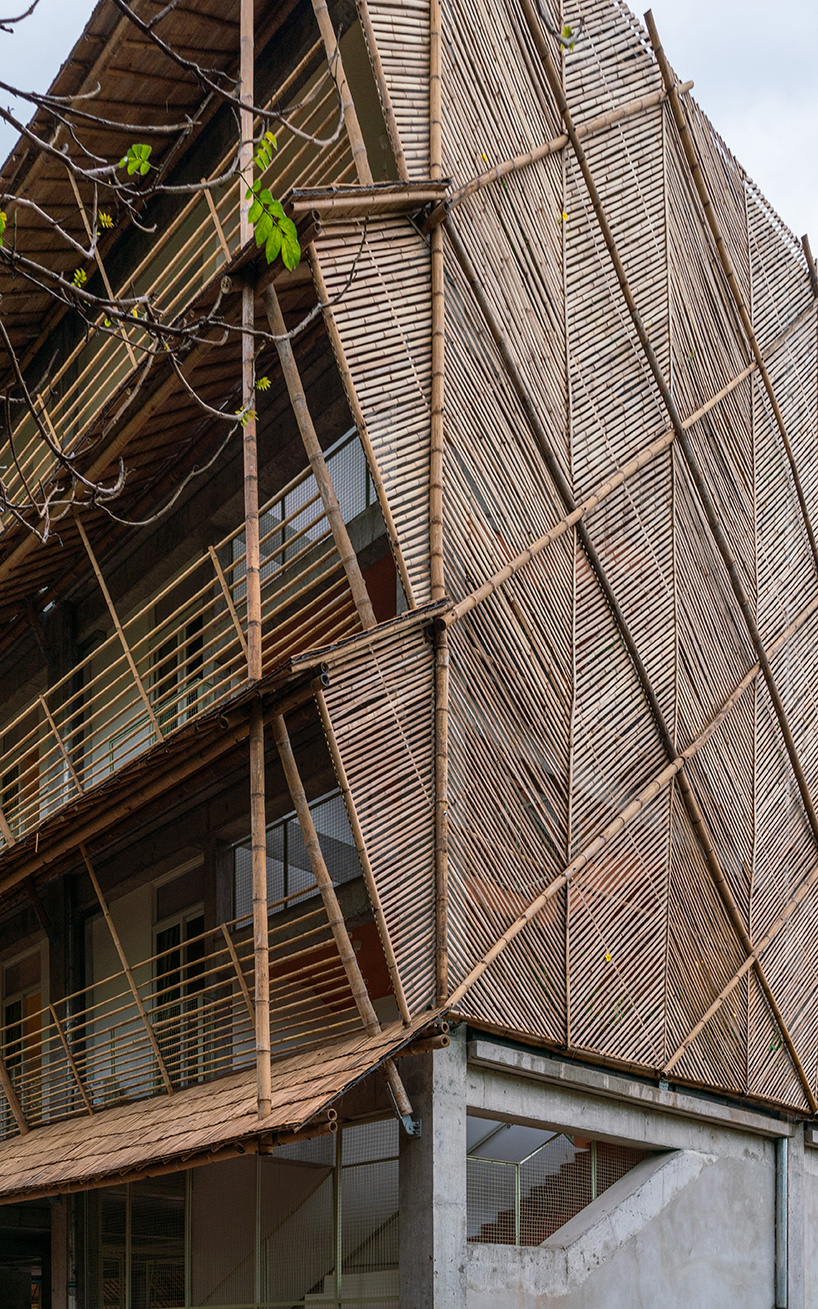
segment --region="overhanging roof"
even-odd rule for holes
[[[175,1093],[106,1109],[98,1113],[41,1127],[0,1147],[0,1204],[87,1189],[211,1162],[232,1154],[257,1151],[260,1137],[299,1130],[338,1097],[411,1040],[418,1030],[429,1025],[436,1015],[428,1011],[418,1016],[409,1028],[396,1020],[374,1038],[357,1034],[312,1050],[301,1051],[272,1065],[272,1114],[260,1121],[256,1114],[256,1076],[254,1068]]]

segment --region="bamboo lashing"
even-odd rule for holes
[[[164,735],[156,716],[136,666],[135,661],[117,612],[81,519],[77,513],[74,520],[84,545],[118,636],[138,693],[157,737],[161,741]]]
[[[373,872],[349,782],[323,692],[319,683],[314,683],[314,694],[338,782],[344,801],[346,810],[373,911],[399,1011],[404,1023],[409,1024],[410,1015],[395,953],[385,918],[380,896]]]
[[[264,302],[271,331],[275,334],[277,349],[288,392],[307,456],[315,478],[336,545],[363,628],[367,629],[375,626],[375,617],[357,557],[353,549],[310,412],[291,343],[286,334],[286,327],[274,286],[270,283],[264,293]]]
[[[520,0],[582,173],[595,215],[642,349],[689,467],[713,537],[723,560],[748,633],[757,653],[808,820],[818,844],[818,818],[777,685],[736,562],[717,514],[695,453],[685,431],[674,399],[667,385],[635,301],[601,200],[576,131],[563,89],[531,0]],[[759,351],[755,358],[760,372],[766,371]],[[814,554],[818,568],[818,553]]]
[[[363,184],[372,183],[372,177],[365,144],[361,131],[356,109],[346,76],[340,49],[326,0],[312,0],[312,5],[324,45],[329,69],[337,87],[346,129],[350,144],[358,181]]]
[[[391,508],[383,482],[376,454],[367,429],[366,422],[357,394],[347,360],[321,267],[319,255],[313,242],[306,248],[317,293],[322,305],[324,319],[336,362],[355,425],[364,450],[369,470],[400,580],[409,608],[416,608],[416,602]]]
[[[510,175],[563,150],[569,142],[568,133],[562,133],[543,144],[506,160],[479,174],[453,192],[446,200],[439,203],[431,210],[424,222],[424,230],[430,230],[442,222],[450,210],[475,193]],[[598,116],[577,128],[577,136],[583,140],[590,138],[621,122],[626,121],[663,102],[668,97],[666,90],[647,94]],[[679,94],[683,94],[693,89],[694,81],[688,81],[678,87]]]
[[[131,968],[123,949],[119,935],[86,849],[84,845],[80,845],[79,849],[107,926],[141,1021],[149,1042],[155,1060],[168,1095],[174,1095],[174,1088],[164,1059]]]
[[[809,511],[787,429],[755,331],[707,187],[685,116],[675,79],[660,41],[651,10],[647,10],[645,19],[653,48],[668,96],[673,116],[701,205],[716,246],[717,253],[765,388],[784,446],[806,533],[808,537],[815,567],[818,573],[818,548]],[[815,834],[818,841],[818,827],[814,827]]]
[[[374,1036],[380,1033],[381,1027],[365,984],[325,860],[309,807],[283,715],[277,714],[272,717],[273,734],[312,870],[322,898],[331,930],[354,1000],[367,1035]],[[411,1116],[411,1107],[393,1060],[387,1059],[384,1065],[386,1080],[392,1091],[398,1111],[405,1118]]]

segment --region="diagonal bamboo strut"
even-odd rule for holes
[[[73,781],[79,793],[83,794],[83,787],[75,770],[67,748],[64,743],[51,713],[43,696],[41,694],[39,701]]]
[[[325,324],[352,415],[364,450],[373,484],[383,518],[395,563],[409,607],[415,609],[416,603],[394,520],[381,475],[376,454],[370,438],[365,419],[357,394],[324,278],[317,249],[313,243],[309,243],[307,250],[316,291],[322,304]]]
[[[761,349],[753,327],[751,314],[745,303],[721,229],[708,191],[695,146],[682,106],[674,76],[662,47],[651,11],[645,13],[645,20],[686,158],[705,216],[716,246],[717,254],[763,382],[782,439],[802,517],[809,541],[815,567],[818,573],[818,547],[787,429]]]
[[[0,1085],[5,1095],[11,1111],[21,1135],[26,1135],[31,1130],[26,1118],[12,1080],[2,1056],[0,1056]]]
[[[215,204],[212,193],[209,187],[205,186],[204,193],[209,210],[216,232],[223,255],[227,264],[231,259],[231,254]],[[204,176],[201,180],[203,185],[208,181]]]
[[[560,79],[531,0],[519,0],[567,131],[589,195],[599,228],[615,270],[631,320],[696,486],[711,533],[723,560],[761,667],[807,816],[815,838],[818,843],[818,819],[769,661],[733,556],[677,408],[652,347],[633,296],[602,202],[576,131]],[[679,785],[693,828],[736,934],[747,954],[752,953],[752,945],[744,921],[721,868],[703,815],[686,776],[680,774]],[[813,1112],[818,1111],[818,1104],[769,984],[758,962],[755,968],[767,1000],[784,1037]],[[669,757],[673,757],[675,747],[639,658],[616,607],[612,609],[657,722]],[[577,530],[582,540],[581,524]]]
[[[283,715],[275,713],[271,720],[274,737],[313,873],[318,886],[338,953],[359,1015],[368,1036],[379,1035],[381,1027],[365,984],[317,835]],[[402,1117],[411,1116],[411,1108],[393,1059],[384,1062],[385,1075]]]
[[[321,685],[317,681],[314,685],[314,694],[338,781],[344,800],[353,836],[373,910],[399,1010],[405,1024],[410,1023],[410,1015],[399,973],[398,965],[360,823],[343,761]]]
[[[804,253],[813,293],[818,298],[818,273],[812,253],[808,235],[804,234],[801,239],[802,248]]]
[[[215,549],[211,544],[208,551],[216,574],[220,584],[225,601],[236,631],[245,659],[248,659],[248,645],[235,606],[233,599]]]
[[[67,169],[68,176],[89,242],[94,242],[86,210],[81,198],[75,176],[71,170]],[[95,251],[95,260],[97,264],[109,298],[113,303],[116,299],[98,248]],[[132,367],[136,367],[136,354],[123,328],[122,336]]]
[[[454,606],[442,620],[449,625],[466,614],[489,597],[549,545],[569,531],[580,519],[585,517],[612,492],[671,445],[675,438],[675,432],[671,429],[645,447],[604,482],[583,502],[479,587]],[[685,429],[691,428],[755,370],[755,363],[751,363],[708,401],[684,421]]]
[[[404,152],[387,82],[379,52],[377,40],[372,22],[367,0],[357,0],[357,10],[362,27],[380,101],[389,140],[394,156],[399,179],[403,181],[410,180]]]
[[[93,1116],[94,1111],[69,1045],[68,1041],[53,1004],[49,1003],[48,1007],[72,1074],[89,1115]]]
[[[359,183],[371,184],[373,180],[356,110],[345,72],[340,50],[326,0],[312,0],[312,4],[326,52],[330,73],[336,85],[341,103],[344,120]]]
[[[377,624],[357,557],[352,546],[309,409],[291,343],[286,333],[286,327],[274,286],[271,282],[264,292],[264,303],[271,331],[277,337],[276,344],[292,407],[339,555],[362,626],[367,630]]]
[[[166,1065],[132,972],[124,952],[119,935],[102,892],[94,870],[84,845],[80,845],[79,849],[84,861],[98,901],[107,925],[135,1004],[146,1033],[168,1095],[172,1095],[174,1090]]]
[[[567,133],[563,133],[537,147],[506,160],[478,175],[462,186],[447,199],[434,207],[423,224],[423,229],[427,231],[438,225],[452,208],[478,191],[509,175],[564,149],[569,140]],[[577,128],[579,139],[586,139],[622,121],[636,116],[648,109],[660,104],[667,98],[667,91],[651,93],[598,116]],[[681,94],[693,88],[694,82],[688,81],[677,88]]]
[[[223,923],[221,928],[227,950],[230,956],[251,1022],[255,1028],[255,1011],[252,999],[234,946],[227,926]]]
[[[163,733],[151,705],[138,671],[121,623],[82,522],[79,515],[75,515],[75,522],[101,589],[135,683],[149,718],[159,740],[164,740]]]
[[[7,846],[11,847],[16,844],[16,839],[3,810],[0,805],[0,831]]]

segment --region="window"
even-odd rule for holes
[[[151,1020],[166,1066],[174,1084],[180,1085],[200,1079],[206,1072],[208,1039],[211,1035],[204,1015],[205,925],[202,903],[203,879],[201,863],[197,861],[195,866],[162,881],[155,889],[154,976]]]
[[[318,893],[312,870],[295,811],[267,827],[267,903],[278,911]],[[310,810],[325,860],[333,882],[338,885],[360,875],[360,867],[344,803],[340,792],[333,792],[310,803]],[[250,841],[246,840],[234,846],[234,917],[239,918],[252,913],[252,854]]]
[[[185,1229],[187,1180],[185,1172],[149,1180],[87,1192],[85,1206],[86,1282],[85,1309],[174,1309],[185,1305]]]
[[[467,1123],[467,1230],[469,1242],[539,1245],[651,1152],[650,1151],[523,1125],[469,1116]]]

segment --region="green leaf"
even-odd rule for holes
[[[259,200],[255,199],[250,207],[248,214],[248,220],[251,225],[255,225],[263,212],[263,208]]]
[[[291,271],[300,264],[301,250],[295,225],[290,219],[285,217],[280,220],[279,229],[281,233],[281,254],[285,267]]]
[[[135,143],[130,145],[126,154],[119,162],[119,167],[126,167],[128,175],[131,176],[138,171],[142,175],[147,174],[150,169],[149,157],[153,147],[149,144]]]
[[[264,139],[271,145],[273,149],[277,149],[277,141],[275,136],[273,132],[269,130],[264,133]]]
[[[74,269],[73,280],[74,285],[79,288],[83,287],[87,281],[87,273],[85,269],[81,268]]]
[[[257,390],[263,392],[270,389],[271,383],[269,377],[265,375],[257,379],[255,385]]]
[[[267,264],[272,264],[278,256],[282,243],[282,234],[279,227],[273,226],[265,245],[265,255]]]
[[[263,213],[259,219],[255,226],[255,239],[257,247],[263,246],[270,236],[273,225],[273,221],[269,214]]]
[[[3,245],[3,233],[5,232],[7,223],[7,215],[4,211],[0,210],[0,249]]]

